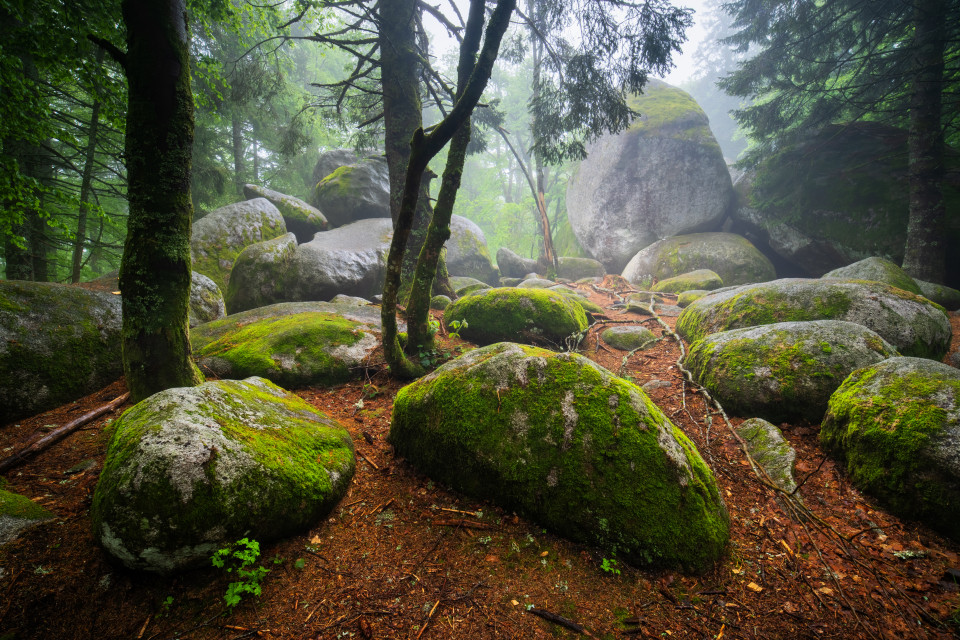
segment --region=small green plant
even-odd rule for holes
[[[440,323],[438,320],[430,318],[432,319],[428,320],[429,334],[432,336],[438,332],[440,328]]]
[[[261,554],[258,541],[243,538],[228,547],[217,550],[211,558],[213,566],[224,570],[227,574],[234,573],[240,580],[230,583],[224,596],[225,601],[228,607],[233,608],[240,602],[244,594],[251,594],[259,597],[261,593],[261,582],[270,570],[263,567],[252,567]]]
[[[468,323],[465,319],[463,320],[453,320],[448,324],[449,334],[450,337],[460,338],[459,332],[469,327]]]
[[[601,569],[605,572],[610,573],[614,575],[620,575],[621,573],[620,569],[617,566],[617,560],[614,558],[607,559],[609,558],[603,557],[601,564]]]

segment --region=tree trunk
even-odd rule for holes
[[[99,117],[101,106],[99,91],[99,84],[95,78],[93,90],[91,114],[81,183],[80,202],[76,234],[73,245],[71,276],[71,282],[76,283],[80,282],[81,274],[83,251],[86,241],[86,232],[94,164],[98,139]],[[94,59],[98,68],[102,65],[104,57],[104,50],[98,46]]]
[[[946,29],[946,0],[914,0],[915,29],[914,43],[915,69],[911,100],[909,142],[909,168],[910,206],[903,269],[913,277],[925,281],[943,283],[945,275],[945,209],[942,190],[944,171],[944,140],[941,125],[941,117]]]
[[[232,148],[234,164],[234,181],[236,190],[238,194],[242,195],[243,193],[245,166],[244,157],[243,130],[243,123],[238,113],[239,107],[235,106],[232,111]]]
[[[126,73],[129,87],[125,150],[127,159],[129,212],[128,229],[120,271],[120,286],[123,297],[123,355],[125,376],[134,403],[166,388],[198,385],[203,379],[192,361],[188,332],[188,309],[191,278],[190,234],[193,214],[190,193],[190,179],[193,130],[193,101],[190,85],[188,36],[185,0],[124,0],[122,10],[127,32]]]

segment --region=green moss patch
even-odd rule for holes
[[[834,269],[821,277],[838,279],[878,281],[903,290],[919,295],[923,295],[920,287],[906,272],[893,262],[881,258],[871,257],[841,268]]]
[[[500,343],[472,351],[399,391],[395,402],[390,438],[397,451],[423,472],[473,497],[490,499],[527,516],[560,535],[599,546],[637,564],[705,571],[722,555],[729,533],[728,517],[713,476],[690,441],[663,414],[639,388],[575,354],[561,354],[511,343]]]
[[[655,285],[652,290],[658,292],[675,293],[679,293],[690,290],[713,290],[723,287],[723,282],[720,276],[712,270],[706,269],[701,269],[662,280]]]

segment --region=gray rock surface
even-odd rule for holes
[[[17,281],[0,281],[0,425],[53,408],[91,393],[116,380],[123,374],[121,355],[121,296],[60,284]]]
[[[338,227],[363,219],[376,218],[390,218],[388,167],[384,158],[366,158],[355,163],[339,167],[317,183],[310,203],[321,211],[332,225]]]
[[[644,349],[652,347],[658,340],[654,333],[647,328],[640,326],[632,326],[623,325],[611,327],[605,330],[601,333],[602,340],[607,344],[617,349],[627,351],[631,351],[637,349]]]
[[[656,242],[644,248],[631,258],[629,264],[623,269],[622,276],[636,285],[652,278],[662,280],[700,269],[709,269],[719,275],[725,285],[731,286],[772,280],[776,277],[774,268],[770,261],[747,240],[735,234],[717,232],[713,233],[701,233],[670,237]]]
[[[960,435],[960,371],[938,362],[915,358],[893,358],[853,372],[832,397],[820,433],[821,444],[840,462],[855,486],[874,497],[900,517],[920,520],[955,540],[960,540]]]
[[[492,264],[485,236],[480,227],[472,221],[461,216],[453,215],[450,223],[451,235],[444,246],[446,250],[446,263],[449,274],[453,276],[467,276],[475,278],[493,286],[499,285],[499,272]]]
[[[900,354],[941,359],[948,349],[952,335],[949,319],[942,309],[924,298],[879,282],[808,279],[782,279],[771,282],[723,289],[711,293],[690,304],[679,317],[676,327],[679,334],[692,342],[719,331],[784,322],[830,319],[852,321],[873,330],[898,350]]]
[[[0,488],[0,546],[14,540],[25,530],[40,523],[53,519],[54,515],[25,496],[13,493]]]
[[[715,290],[723,287],[723,282],[718,274],[708,269],[699,269],[687,273],[664,279],[657,283],[652,288],[653,291],[679,294],[685,291],[692,290]]]
[[[189,318],[190,327],[224,317],[226,313],[224,297],[216,283],[208,277],[194,271],[192,275],[190,295]]]
[[[558,278],[563,278],[576,281],[586,278],[601,278],[606,274],[606,270],[601,262],[590,258],[562,256],[558,258],[558,265],[557,274]]]
[[[103,470],[95,491],[91,511],[94,535],[107,552],[129,568],[165,573],[208,564],[211,553],[245,536],[264,543],[306,529],[330,512],[349,487],[355,466],[352,441],[346,429],[299,398],[262,379],[254,377],[244,381],[209,382],[197,387],[169,389],[154,395],[128,410],[114,423]]]
[[[664,237],[718,228],[731,210],[733,195],[731,180],[719,146],[710,131],[706,115],[688,94],[657,80],[650,80],[642,96],[633,96],[628,103],[643,116],[626,130],[616,135],[605,135],[587,146],[588,155],[569,184],[566,199],[569,220],[579,243],[611,273],[619,273],[638,251]]]
[[[231,314],[288,300],[288,281],[291,276],[291,269],[297,249],[297,238],[292,232],[272,239],[248,246],[238,255],[234,264],[226,295],[226,305]]]
[[[243,188],[244,195],[248,200],[262,197],[268,200],[277,207],[284,219],[287,231],[295,234],[298,242],[306,242],[312,239],[315,233],[326,230],[330,224],[320,210],[298,198],[275,191],[256,185],[246,184]]]
[[[896,264],[886,259],[875,257],[870,257],[849,265],[832,270],[824,274],[822,278],[828,278],[850,280],[859,280],[878,281],[923,296],[921,289],[913,279]]]
[[[796,452],[785,439],[781,431],[774,425],[760,418],[753,418],[743,422],[737,429],[737,433],[744,439],[751,456],[764,470],[773,482],[785,492],[790,493],[797,489],[797,485],[794,475]]]
[[[506,247],[500,247],[497,252],[497,264],[503,277],[518,278],[523,278],[528,274],[537,270],[537,264],[536,260],[522,257]]]
[[[528,278],[520,282],[517,286],[519,288],[533,288],[548,289],[554,287],[557,283],[551,280],[537,277],[532,278]]]
[[[914,279],[924,296],[930,300],[944,307],[948,310],[953,311],[960,309],[960,290],[955,289],[944,285],[922,281]]]
[[[312,191],[318,183],[338,168],[347,165],[357,162],[360,158],[353,149],[334,149],[320,153],[312,175],[312,182],[309,186]]]
[[[191,243],[192,269],[211,278],[222,291],[227,291],[230,273],[237,256],[247,246],[286,234],[286,229],[283,217],[275,206],[263,197],[225,206],[211,212],[193,224]]]

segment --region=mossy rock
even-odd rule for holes
[[[322,211],[332,225],[336,227],[363,219],[376,218],[390,218],[389,187],[388,167],[384,157],[363,159],[351,164],[339,167],[316,184],[310,204]]]
[[[123,374],[121,355],[121,296],[61,284],[18,281],[0,281],[0,425],[56,407],[93,392],[113,382]]]
[[[444,295],[436,295],[431,298],[430,307],[433,310],[444,310],[451,304],[452,300],[448,296]]]
[[[497,252],[496,257],[498,267],[502,277],[519,278],[524,278],[529,274],[537,271],[538,267],[537,261],[532,259],[522,257],[513,251],[506,247],[500,247]]]
[[[746,442],[747,448],[752,458],[760,465],[777,487],[788,493],[794,492],[798,488],[794,475],[794,468],[796,453],[783,436],[782,432],[774,425],[767,421],[759,418],[753,418],[743,422],[736,430],[738,434]]]
[[[693,343],[684,362],[696,382],[704,387],[734,416],[757,416],[776,422],[803,419],[818,423],[825,413],[830,396],[853,370],[898,355],[894,348],[874,332],[861,325],[846,321],[822,320],[818,321],[779,323],[715,333]]]
[[[281,213],[288,231],[295,234],[297,241],[301,243],[310,241],[317,232],[326,230],[329,226],[327,219],[320,210],[298,198],[275,191],[257,185],[247,184],[243,188],[244,197],[248,199],[264,198],[271,202]]]
[[[577,281],[583,278],[590,277],[598,277],[602,278],[606,273],[605,267],[599,261],[586,257],[560,256],[558,260],[557,277]]]
[[[770,281],[776,277],[775,270],[771,262],[746,239],[736,234],[715,232],[717,233],[697,233],[670,237],[657,241],[638,252],[623,269],[622,276],[632,283],[639,284],[653,278],[663,280],[701,269],[711,270],[717,274],[726,285],[730,286]]]
[[[708,269],[699,269],[694,271],[662,280],[652,287],[653,291],[679,294],[685,291],[692,290],[714,290],[723,287],[723,282],[720,276],[716,273]]]
[[[361,375],[360,365],[379,344],[378,337],[369,326],[333,313],[309,311],[294,314],[263,317],[247,323],[237,323],[232,316],[218,322],[200,326],[191,332],[192,352],[202,371],[211,371],[219,377],[236,379],[259,376],[290,389],[313,385],[329,386],[341,383]]]
[[[893,358],[853,372],[831,398],[820,434],[821,444],[836,458],[858,488],[875,497],[895,514],[901,517],[920,520],[955,540],[960,541],[960,434],[960,371],[942,363],[916,358]]]
[[[478,292],[457,300],[448,306],[444,314],[444,322],[448,327],[452,321],[467,321],[469,327],[460,332],[464,339],[483,345],[510,339],[515,340],[520,339],[531,344],[562,345],[568,337],[586,330],[588,323],[583,307],[565,295],[553,291],[541,289],[497,288]]]
[[[578,354],[561,354],[511,343],[500,343],[469,352],[401,390],[396,396],[389,439],[396,451],[422,472],[475,498],[491,500],[504,508],[523,514],[554,533],[603,548],[637,565],[677,568],[698,572],[708,571],[723,554],[729,534],[729,518],[713,476],[691,442],[663,414],[639,387],[610,373]]]
[[[55,518],[53,514],[26,497],[0,488],[0,545],[3,545],[17,538],[21,531],[37,524]]]
[[[835,269],[824,274],[822,278],[829,278],[847,280],[856,280],[879,281],[915,294],[923,295],[921,288],[906,272],[893,262],[879,257],[870,257],[847,266]]]
[[[676,329],[681,336],[692,342],[719,331],[784,322],[829,319],[852,321],[875,331],[903,355],[941,359],[948,349],[952,335],[949,319],[942,307],[918,295],[876,281],[852,281],[809,279],[783,279],[765,283],[724,289],[705,296],[689,305],[678,318]]]
[[[240,381],[227,380],[160,392],[130,408],[112,426],[104,467],[95,490],[91,512],[94,535],[107,552],[129,568],[165,573],[208,564],[211,553],[245,536],[265,543],[306,529],[328,514],[348,489],[355,466],[352,439],[343,427],[295,396],[259,377]]]
[[[231,271],[238,256],[246,247],[287,233],[283,217],[275,206],[263,197],[223,206],[211,212],[193,224],[191,244],[192,269],[212,279],[223,293],[227,291]]]
[[[925,282],[925,281],[914,280],[921,290],[923,296],[936,303],[944,307],[948,310],[953,311],[960,309],[960,290],[934,283]]]
[[[284,301],[287,289],[287,284],[298,245],[296,236],[291,232],[278,237],[246,247],[238,255],[233,266],[225,302],[231,314]]]
[[[580,244],[572,228],[566,210],[560,211],[560,219],[551,230],[552,238],[554,249],[559,256],[582,258],[591,258],[589,254]]]
[[[445,257],[448,272],[453,275],[473,277],[489,285],[497,285],[499,278],[499,270],[493,265],[489,251],[486,238],[481,228],[474,222],[461,216],[453,215],[450,222],[450,236],[444,246],[446,252]]]
[[[527,278],[517,285],[518,288],[532,288],[549,289],[557,285],[555,281],[537,277],[530,277],[532,278]]]
[[[226,313],[226,307],[223,294],[214,281],[208,277],[194,271],[191,274],[191,283],[189,309],[189,325],[192,327],[224,317]]]
[[[695,301],[710,293],[710,291],[704,290],[686,290],[678,294],[677,305],[681,308],[685,308]]]
[[[601,337],[604,342],[610,346],[620,350],[629,351],[650,348],[659,340],[653,332],[646,328],[641,326],[617,326],[606,329],[601,333]]]

